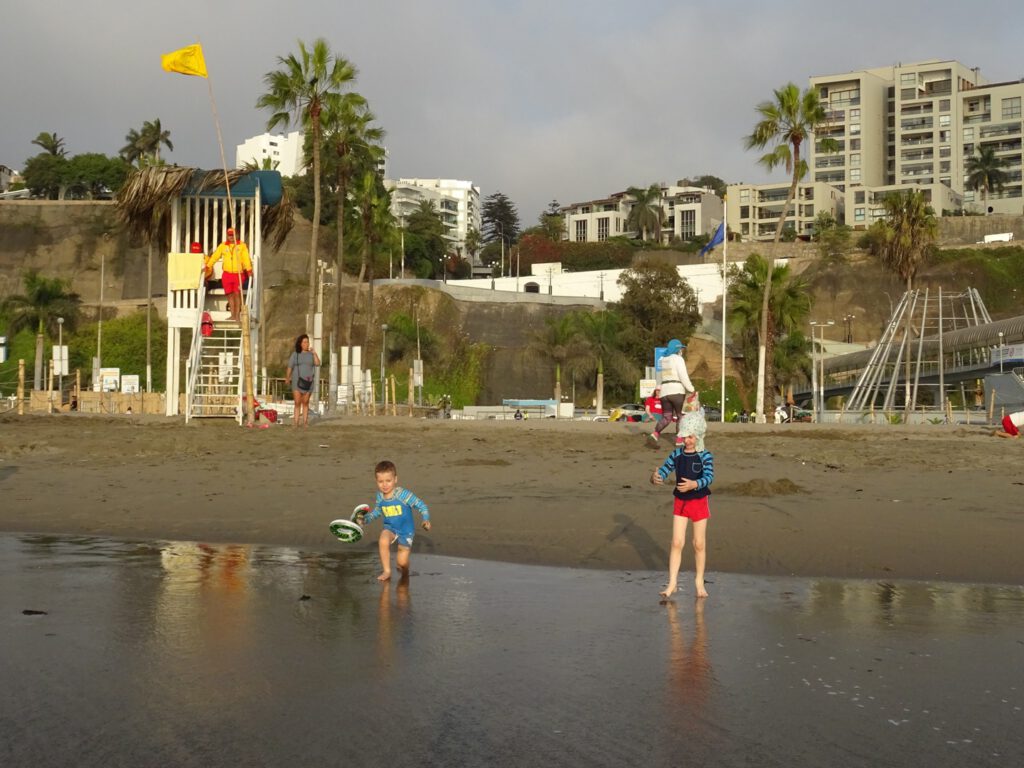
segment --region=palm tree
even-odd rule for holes
[[[572,316],[567,314],[557,318],[548,318],[542,330],[534,332],[533,337],[528,346],[529,351],[536,356],[553,362],[555,366],[555,377],[554,398],[557,408],[561,401],[561,377],[562,367],[579,359],[581,348],[579,332]]]
[[[41,147],[47,153],[51,155],[64,157],[66,153],[64,146],[65,140],[58,136],[56,132],[51,133],[47,132],[40,132],[37,136],[31,143]]]
[[[383,150],[379,145],[385,134],[382,128],[371,126],[376,117],[369,109],[364,98],[356,93],[328,94],[321,116],[324,138],[334,173],[337,213],[337,247],[335,261],[335,328],[340,336],[342,320],[342,292],[345,234],[345,222],[344,209],[348,199],[351,180],[365,171],[375,169],[383,155]]]
[[[380,176],[373,170],[362,173],[354,193],[354,206],[359,222],[362,245],[362,259],[357,289],[365,276],[368,284],[366,323],[363,343],[368,345],[373,317],[374,249],[387,235],[394,226],[394,219],[390,211],[390,194],[384,187]],[[355,312],[355,301],[352,310],[346,335],[351,338],[352,318]]]
[[[760,104],[755,108],[761,118],[745,141],[746,149],[764,149],[770,145],[775,146],[759,159],[759,163],[770,170],[782,165],[791,176],[791,185],[777,225],[772,249],[769,253],[761,310],[756,414],[760,418],[764,416],[774,419],[774,371],[765,368],[765,361],[772,359],[771,338],[769,331],[769,301],[773,274],[774,250],[782,237],[786,216],[796,196],[799,182],[807,173],[807,162],[801,155],[802,145],[827,124],[827,116],[815,90],[810,88],[802,93],[795,84],[789,83],[774,91],[774,99]],[[818,139],[816,149],[820,152],[832,152],[838,150],[838,144],[831,138]]]
[[[626,194],[630,195],[634,201],[627,217],[627,227],[641,234],[641,239],[646,241],[648,231],[653,231],[656,240],[660,240],[663,211],[661,205],[662,190],[660,185],[656,183],[646,188],[630,187],[626,190]]]
[[[318,38],[309,49],[302,41],[298,41],[298,55],[292,54],[277,59],[280,69],[266,73],[263,80],[267,90],[257,101],[257,108],[270,110],[272,114],[267,123],[267,130],[271,131],[280,126],[287,126],[294,120],[312,133],[312,158],[314,205],[309,268],[308,317],[311,322],[315,309],[318,250],[318,235],[321,211],[321,114],[328,94],[337,93],[354,82],[357,73],[355,68],[349,61],[332,53],[326,40]]]
[[[1005,158],[996,157],[994,146],[981,146],[977,155],[968,158],[965,167],[967,174],[966,184],[969,189],[982,192],[983,207],[987,216],[989,212],[987,202],[989,193],[994,190],[1001,192],[1008,178],[1006,172],[1002,169],[1008,164]]]
[[[606,363],[617,381],[633,381],[636,377],[636,368],[619,343],[624,323],[623,317],[614,311],[604,310],[596,312],[582,311],[573,315],[580,348],[579,355],[585,367],[581,367],[581,372],[588,373],[590,368],[596,372],[596,407],[598,415],[603,412],[604,396],[604,375]]]
[[[772,364],[789,378],[798,370],[809,367],[799,356],[801,348],[805,356],[808,346],[801,330],[810,312],[810,293],[806,282],[801,278],[792,276],[788,264],[776,265],[772,263],[771,295],[769,305],[769,336],[773,353]],[[754,252],[740,269],[729,276],[729,324],[735,340],[739,343],[744,359],[744,381],[748,386],[755,381],[750,374],[757,369],[760,356],[760,326],[764,287],[768,279],[768,260]]]
[[[161,164],[160,151],[161,146],[165,146],[173,152],[173,145],[170,139],[170,131],[162,129],[161,120],[158,118],[152,121],[145,121],[140,130],[130,129],[125,138],[126,144],[120,151],[120,155],[129,163],[138,163],[139,167],[146,165],[157,166]]]
[[[75,293],[69,291],[70,283],[58,278],[48,278],[40,276],[37,270],[26,270],[22,275],[25,294],[8,296],[0,305],[0,309],[8,318],[8,332],[11,336],[24,328],[35,327],[37,331],[34,371],[34,389],[38,390],[42,388],[44,333],[58,334],[58,318],[62,317],[69,330],[73,330],[78,320],[80,297]]]
[[[939,225],[921,190],[907,190],[890,193],[884,200],[886,215],[879,228],[884,238],[880,251],[881,260],[888,269],[905,281],[907,294],[912,290],[913,280],[926,255],[934,244],[937,236]],[[905,310],[905,337],[909,350],[904,356],[905,407],[908,412],[911,407],[910,358],[909,349],[912,327],[912,312]]]

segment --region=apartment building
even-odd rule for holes
[[[723,201],[708,189],[677,184],[663,186],[660,200],[662,213],[661,243],[666,244],[676,239],[684,240],[710,231],[723,219]],[[601,242],[615,236],[639,237],[640,233],[632,229],[627,222],[635,200],[625,192],[618,192],[606,198],[571,204],[561,209],[565,222],[565,238],[575,242]]]
[[[754,185],[750,184],[729,185],[727,189],[728,223],[729,229],[744,241],[764,241],[773,240],[791,185],[787,182]],[[828,211],[838,222],[845,219],[845,195],[839,188],[828,183],[817,181],[798,184],[797,194],[787,213],[784,226],[794,229],[798,236],[810,238],[815,217],[822,211]]]
[[[236,147],[236,168],[243,168],[249,163],[268,170],[277,170],[283,176],[293,176],[305,174],[304,155],[303,151],[304,133],[300,131],[293,131],[286,135],[265,133],[248,139]]]
[[[470,181],[447,179],[431,179],[403,178],[395,180],[385,179],[384,186],[392,192],[391,207],[392,215],[401,222],[417,209],[422,201],[431,201],[447,228],[447,237],[453,246],[462,252],[469,230],[481,231],[481,189]]]
[[[832,184],[847,194],[847,223],[861,228],[878,212],[866,201],[897,189],[918,188],[926,192],[937,215],[962,208],[982,212],[980,195],[967,188],[966,162],[983,146],[991,146],[1005,159],[1008,182],[1002,191],[989,194],[988,207],[994,212],[1021,213],[1021,99],[1024,94],[1024,82],[990,84],[975,70],[955,61],[932,60],[847,73],[811,77],[809,81],[825,107],[829,124],[817,134],[809,162],[812,180]],[[821,138],[832,138],[840,145],[837,152],[823,152]],[[860,186],[863,190],[851,200],[850,192]]]
[[[891,193],[909,190],[921,191],[928,205],[932,207],[937,216],[963,209],[965,198],[944,184],[935,183],[926,185],[910,185],[852,186],[846,194],[845,219],[836,219],[854,229],[865,229],[878,220],[886,217],[884,205],[885,197]]]

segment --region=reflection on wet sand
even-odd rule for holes
[[[382,674],[391,674],[395,661],[395,634],[408,622],[411,605],[409,588],[410,584],[410,576],[406,574],[398,581],[392,601],[391,582],[384,582],[381,586],[378,608],[378,624],[376,642],[378,667]]]
[[[707,631],[704,615],[706,599],[695,599],[693,606],[693,628],[689,634],[689,643],[679,615],[681,609],[675,600],[664,601],[669,629],[668,682],[668,705],[681,705],[694,724],[705,721],[707,717],[706,708],[713,681],[711,664],[709,656]]]

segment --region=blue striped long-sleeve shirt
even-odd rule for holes
[[[410,491],[401,487],[396,487],[390,499],[385,499],[382,493],[377,492],[374,509],[365,516],[364,523],[368,523],[382,516],[384,517],[384,526],[400,534],[412,534],[415,529],[414,509],[419,513],[423,521],[429,521],[429,509],[425,502]]]
[[[679,447],[671,452],[661,467],[657,470],[659,477],[663,480],[667,479],[671,473],[676,472],[675,484],[685,479],[697,481],[697,488],[691,491],[683,492],[674,489],[674,494],[677,498],[686,499],[696,499],[711,495],[710,486],[714,478],[714,467],[712,454],[707,451],[685,453],[683,448]]]

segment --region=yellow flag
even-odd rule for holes
[[[192,76],[208,77],[207,71],[201,45],[197,43],[161,56],[162,68],[166,71]]]

